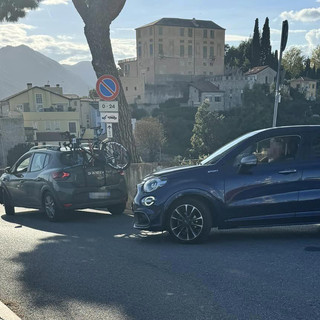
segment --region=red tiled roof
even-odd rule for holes
[[[258,66],[256,67],[255,67],[251,69],[247,72],[246,71],[245,75],[249,75],[256,74],[264,70],[270,66]]]

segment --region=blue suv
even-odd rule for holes
[[[201,241],[206,238],[213,227],[221,229],[240,227],[252,227],[280,225],[320,223],[320,126],[292,126],[264,129],[248,133],[229,143],[212,154],[198,165],[175,167],[156,172],[146,177],[137,187],[137,192],[132,205],[134,216],[134,228],[155,231],[167,230],[176,240],[185,243],[192,243]]]

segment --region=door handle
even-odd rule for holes
[[[290,174],[295,173],[298,171],[296,169],[293,169],[289,170],[284,170],[277,172],[280,174]]]

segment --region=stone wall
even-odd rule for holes
[[[173,83],[171,82],[166,85],[149,85],[149,84],[145,86],[144,98],[142,100],[144,104],[157,105],[166,101],[173,98],[183,98],[187,93],[188,87],[187,83],[183,83],[181,82]]]
[[[26,143],[25,135],[23,119],[22,117],[17,117],[13,118],[9,117],[1,117],[0,120],[0,168],[3,168],[7,166],[7,157],[8,151],[16,145],[22,143]]]

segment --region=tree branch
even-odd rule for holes
[[[108,2],[108,12],[110,20],[111,21],[113,21],[120,13],[125,4],[126,0],[111,0],[106,2]]]
[[[85,23],[86,23],[88,16],[88,7],[85,0],[72,0],[74,6]]]

